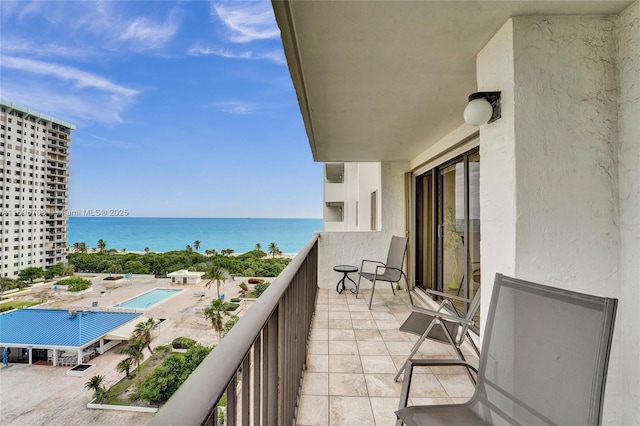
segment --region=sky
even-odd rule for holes
[[[0,1],[0,95],[4,99],[77,125],[71,136],[69,210],[125,210],[133,217],[249,217],[320,218],[322,214],[322,166],[313,161],[270,2],[228,1],[84,1]]]

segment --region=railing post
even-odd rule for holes
[[[278,325],[279,313],[279,307],[274,310],[265,329],[266,341],[266,354],[264,362],[266,377],[264,393],[266,394],[266,400],[264,406],[264,413],[263,418],[267,425],[278,425],[278,398],[279,392],[278,375],[279,359],[278,355],[279,340]]]
[[[261,389],[262,383],[261,385],[262,349],[262,337],[260,334],[255,342],[253,351],[254,353],[254,368],[253,393],[254,391],[253,400],[253,408],[254,426],[258,426],[261,425]]]

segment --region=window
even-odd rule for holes
[[[373,231],[377,229],[377,191],[373,191],[371,194],[371,230]]]

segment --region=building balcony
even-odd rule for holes
[[[411,311],[408,293],[402,290],[393,295],[390,288],[378,285],[371,310],[367,306],[370,291],[365,289],[358,299],[349,291],[339,294],[332,290],[318,288],[318,244],[316,235],[271,285],[256,304],[241,319],[151,421],[149,425],[212,425],[224,417],[225,424],[316,425],[384,425],[393,424],[403,381],[394,382],[394,377],[406,359],[416,338],[397,330]],[[439,371],[427,370],[413,376],[410,404],[449,403],[469,400],[473,392],[473,387],[465,371],[449,367]],[[426,341],[418,353],[419,357],[454,358],[453,348]],[[225,395],[227,400],[224,408],[217,406]]]

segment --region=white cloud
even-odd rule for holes
[[[35,43],[25,39],[17,38],[5,38],[2,41],[2,53],[14,53],[25,54],[31,56],[82,59],[94,56],[96,52],[94,50],[48,43]]]
[[[8,68],[28,72],[33,74],[46,75],[72,82],[77,88],[91,88],[112,93],[118,95],[128,97],[132,97],[140,93],[136,90],[132,89],[116,84],[105,78],[71,67],[35,60],[2,55],[0,58],[0,63],[3,68]]]
[[[233,42],[240,43],[245,43],[257,40],[271,39],[279,37],[279,30],[276,24],[270,2],[241,2],[232,5],[228,3],[216,3],[212,4],[212,11],[222,22],[229,30],[228,39]]]
[[[221,48],[205,47],[197,45],[188,50],[188,54],[191,56],[199,56],[214,55],[234,59],[245,59],[254,60],[265,59],[280,64],[286,64],[286,60],[282,51],[276,50],[265,52],[255,52],[248,50],[239,51],[226,48]]]
[[[215,104],[216,108],[221,112],[233,114],[245,115],[250,114],[257,112],[256,106],[251,104],[239,101],[227,101],[223,102],[219,102]]]
[[[164,24],[157,24],[145,18],[138,18],[126,24],[126,27],[120,36],[120,40],[135,41],[138,47],[152,49],[161,47],[173,37],[177,31],[177,26],[170,17]]]
[[[233,51],[228,49],[222,48],[212,48],[199,46],[195,46],[188,50],[188,54],[191,56],[204,56],[213,54],[214,55],[223,57],[227,58],[240,59],[252,59],[252,53],[249,51]]]
[[[66,91],[55,91],[47,87],[31,86],[28,92],[19,88],[4,84],[3,89],[3,98],[38,111],[72,123],[81,127],[81,122],[96,122],[108,125],[123,123],[122,114],[125,108],[129,106],[128,100],[98,93],[87,94],[83,93],[74,93]]]
[[[113,124],[123,122],[122,114],[133,102],[139,91],[116,83],[106,78],[76,68],[46,62],[3,55],[0,59],[0,66],[4,69],[2,87],[3,97],[15,102],[69,121],[82,120]],[[8,77],[6,72],[13,70],[20,71],[14,76]],[[48,78],[39,79],[32,76],[43,76]],[[29,91],[23,88],[29,86]]]

